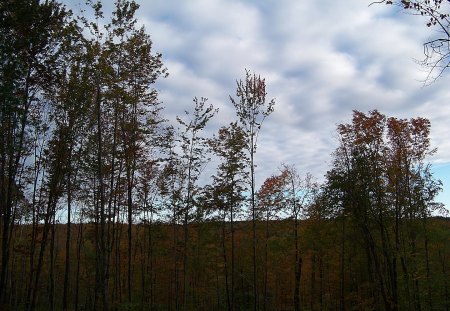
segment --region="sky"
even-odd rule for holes
[[[192,110],[193,97],[207,97],[209,103],[220,109],[219,113],[206,130],[206,135],[212,135],[221,126],[227,125],[236,118],[229,96],[235,96],[236,80],[245,79],[245,70],[258,74],[266,79],[268,99],[275,99],[275,111],[266,120],[261,129],[256,156],[256,177],[260,184],[270,175],[278,173],[282,163],[294,165],[301,174],[312,173],[320,182],[331,165],[332,153],[338,145],[336,130],[337,124],[350,122],[353,109],[365,112],[376,109],[387,116],[402,118],[423,117],[431,120],[431,145],[439,151],[430,159],[436,176],[444,182],[444,191],[437,199],[450,207],[450,87],[450,71],[430,86],[424,84],[428,71],[417,63],[423,59],[423,43],[437,34],[419,17],[406,14],[399,8],[383,5],[370,5],[370,0],[322,0],[306,1],[272,0],[139,0],[140,8],[137,15],[140,24],[144,25],[153,42],[153,51],[160,53],[169,73],[168,77],[157,82],[156,87],[165,108],[165,116],[175,124],[175,117],[183,115],[185,110]],[[104,3],[106,13],[112,7],[112,0]],[[65,0],[76,12],[75,1]]]

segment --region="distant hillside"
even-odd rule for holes
[[[188,228],[188,244],[184,246],[182,226],[163,223],[132,225],[132,268],[128,271],[128,233],[126,224],[110,226],[107,267],[110,304],[112,310],[176,310],[184,305],[189,310],[226,310],[231,303],[241,310],[252,309],[252,234],[250,221],[234,223],[234,241],[232,246],[230,223],[213,222],[191,223]],[[368,269],[374,269],[374,263],[368,262],[367,250],[362,238],[355,233],[355,225],[348,220],[310,220],[301,221],[298,228],[300,266],[295,266],[294,222],[289,220],[257,222],[257,284],[259,304],[269,310],[292,310],[296,271],[300,271],[300,299],[302,307],[309,310],[332,310],[342,304],[347,309],[369,309],[374,305],[382,305],[375,294],[374,282]],[[401,305],[420,303],[424,310],[444,310],[449,305],[450,267],[450,218],[437,217],[427,220],[426,229],[420,219],[412,225],[418,230],[404,232],[403,238],[413,234],[414,249],[401,249],[398,253],[398,283]],[[24,310],[31,280],[37,269],[41,269],[42,277],[38,289],[37,310],[48,310],[49,298],[56,311],[61,308],[65,273],[65,247],[67,226],[60,224],[50,234],[55,236],[47,248],[42,266],[30,270],[30,264],[37,261],[42,238],[42,225],[38,228],[34,247],[31,242],[32,226],[18,226],[14,235],[10,283],[11,301],[14,310]],[[68,299],[71,310],[93,310],[99,297],[96,288],[98,268],[96,257],[95,224],[72,224],[71,229],[69,283]],[[384,250],[376,246],[375,252],[380,252],[378,265],[384,265],[382,254]],[[377,244],[382,241],[377,236],[373,236]],[[131,293],[128,288],[128,281],[131,285]],[[187,258],[185,266],[182,258]]]

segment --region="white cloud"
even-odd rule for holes
[[[427,75],[413,60],[422,58],[422,44],[430,35],[430,31],[417,16],[408,16],[389,6],[379,5],[368,6],[371,1],[351,0],[334,1],[330,0],[304,1],[274,0],[250,1],[238,0],[148,1],[140,0],[141,9],[138,13],[141,21],[145,24],[154,42],[155,51],[161,52],[170,73],[168,78],[158,83],[169,120],[189,109],[193,96],[203,96],[222,110],[210,131],[230,122],[235,116],[227,95],[235,95],[235,80],[244,78],[244,67],[267,78],[268,98],[276,97],[275,113],[267,119],[262,129],[257,154],[259,178],[264,178],[275,172],[282,161],[295,164],[304,171],[310,171],[319,178],[325,173],[337,143],[334,139],[336,124],[350,121],[352,109],[367,111],[377,108],[386,115],[404,118],[419,116],[429,118],[432,123],[432,143],[440,149],[434,160],[441,162],[450,162],[450,149],[448,125],[450,109],[447,103],[450,96],[448,89],[450,75],[427,88],[420,83]]]

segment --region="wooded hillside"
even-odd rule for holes
[[[236,222],[234,228],[234,270],[231,262],[232,252],[230,223],[212,222],[203,222],[189,225],[188,263],[185,272],[182,265],[184,247],[182,242],[183,226],[158,223],[133,225],[133,234],[131,279],[132,283],[131,291],[132,303],[128,301],[128,275],[127,224],[116,224],[112,230],[114,234],[110,255],[109,288],[111,310],[227,310],[228,299],[233,295],[234,310],[252,310],[252,230],[250,222]],[[343,304],[345,310],[369,310],[378,304],[382,310],[381,299],[372,277],[388,278],[387,262],[380,261],[382,275],[373,276],[368,270],[373,267],[368,261],[365,243],[352,222],[339,218],[334,220],[312,219],[300,222],[298,231],[301,260],[300,302],[302,310],[339,310]],[[420,220],[410,224],[414,235],[414,249],[405,245],[401,252],[401,270],[398,284],[400,306],[415,309],[419,304],[423,310],[445,310],[450,307],[449,287],[450,283],[450,220],[442,218],[432,218],[425,223]],[[295,243],[292,220],[257,222],[257,251],[258,287],[260,291],[260,309],[273,310],[292,310],[294,306],[293,296],[295,288]],[[72,237],[69,257],[71,268],[68,295],[70,310],[93,310],[96,293],[96,269],[95,224],[78,224],[72,226]],[[53,228],[54,242],[41,267],[43,276],[38,288],[37,310],[50,310],[53,303],[55,311],[62,305],[65,258],[66,225],[57,225]],[[9,304],[12,310],[20,310],[25,307],[30,272],[29,267],[31,226],[16,227],[11,262]],[[382,257],[381,241],[376,237],[378,256]],[[183,288],[184,274],[187,279],[187,287]]]

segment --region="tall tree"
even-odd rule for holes
[[[213,178],[213,193],[219,200],[214,200],[215,203],[220,203],[215,206],[222,212],[223,227],[222,242],[225,266],[227,298],[228,310],[235,310],[236,300],[235,294],[236,284],[236,269],[235,246],[235,229],[234,224],[239,212],[239,208],[245,199],[244,194],[245,187],[248,176],[245,169],[248,162],[248,158],[245,152],[246,138],[244,131],[235,122],[226,127],[219,129],[218,135],[209,141],[210,146],[214,153],[220,160],[216,174]],[[228,283],[228,276],[226,250],[226,232],[225,227],[228,220],[230,224],[231,238],[231,287]]]
[[[293,221],[293,232],[295,249],[294,262],[294,292],[293,296],[294,306],[294,310],[298,311],[301,307],[300,294],[300,288],[303,260],[302,253],[300,249],[300,236],[299,238],[300,220],[303,214],[308,214],[308,212],[317,200],[318,192],[318,184],[314,180],[311,174],[307,174],[303,179],[295,167],[284,164],[282,169],[281,176],[284,178],[286,202],[284,209]]]
[[[274,99],[267,101],[266,98],[267,93],[265,80],[258,75],[251,74],[247,69],[245,79],[237,81],[237,87],[236,92],[237,100],[230,96],[231,102],[235,108],[239,123],[245,133],[246,139],[246,149],[249,157],[250,177],[249,188],[250,186],[250,200],[251,206],[253,241],[252,245],[253,253],[253,296],[254,310],[259,309],[257,283],[256,243],[257,239],[256,234],[256,214],[255,191],[255,167],[254,158],[256,151],[258,136],[264,120],[273,112],[275,103]]]
[[[265,219],[265,232],[264,251],[263,292],[263,311],[267,310],[268,288],[268,278],[269,268],[268,264],[269,254],[268,245],[270,236],[269,225],[270,221],[276,218],[286,204],[284,192],[285,188],[285,174],[273,175],[267,178],[257,193],[257,202],[259,218]]]
[[[59,130],[50,142],[48,153],[48,167],[49,175],[46,181],[46,198],[44,214],[43,218],[44,222],[43,231],[39,251],[38,261],[36,267],[36,272],[32,289],[31,303],[28,306],[27,311],[35,311],[41,273],[43,265],[46,248],[48,244],[49,235],[51,229],[54,229],[54,220],[58,202],[63,194],[64,177],[67,175],[67,169],[66,160],[68,157],[68,146],[66,142],[62,143],[66,133],[64,130]],[[49,297],[51,308],[53,307],[53,292],[50,293]],[[52,233],[52,244],[54,240],[54,236]]]
[[[155,290],[154,271],[154,249],[153,226],[154,222],[161,210],[157,203],[157,198],[158,194],[157,189],[157,177],[160,172],[156,161],[146,161],[140,168],[141,173],[139,174],[138,183],[138,199],[141,205],[142,221],[148,229],[147,239],[143,239],[148,243],[142,243],[147,246],[141,255],[143,264],[142,269],[142,291],[142,305],[147,304],[151,310],[154,306],[154,294]]]
[[[328,175],[331,188],[341,193],[340,204],[361,235],[365,248],[367,259],[368,279],[374,294],[374,305],[384,304],[385,310],[399,310],[404,303],[415,301],[415,309],[420,305],[419,297],[414,295],[419,291],[417,282],[412,281],[412,275],[417,275],[414,265],[415,235],[404,235],[414,229],[414,221],[406,221],[411,218],[422,217],[434,208],[433,200],[440,187],[429,172],[429,167],[423,165],[425,158],[434,152],[429,147],[429,122],[424,119],[399,120],[394,118],[387,118],[376,110],[367,115],[355,110],[351,124],[341,124],[338,128],[341,144],[336,151],[333,169]],[[399,289],[400,279],[399,267],[401,266],[404,290]],[[411,252],[401,252],[411,247]],[[423,210],[420,217],[416,210]],[[413,293],[409,288],[415,288]],[[404,293],[404,297],[399,296]]]
[[[94,208],[94,218],[96,227],[97,265],[97,289],[95,299],[96,308],[109,309],[109,288],[110,262],[117,231],[116,223],[119,219],[121,205],[126,207],[128,245],[127,259],[127,301],[132,304],[132,231],[133,219],[136,208],[135,200],[137,195],[136,182],[138,166],[148,159],[147,153],[151,148],[146,146],[153,143],[152,137],[157,133],[156,129],[162,121],[157,92],[152,86],[158,78],[165,75],[166,70],[162,67],[161,55],[152,52],[152,42],[143,27],[137,27],[135,14],[139,7],[134,1],[117,0],[110,21],[103,21],[102,6],[100,2],[91,3],[96,20],[92,22],[84,19],[85,26],[90,30],[92,35],[89,40],[85,40],[86,54],[91,61],[91,108],[90,131],[88,137],[90,149],[86,152],[87,162],[92,164],[86,171],[87,176],[95,176],[93,185],[95,190],[89,200]]]
[[[172,260],[171,265],[172,271],[170,281],[168,285],[167,291],[171,294],[167,304],[170,308],[174,305],[175,310],[180,310],[181,302],[180,291],[180,279],[179,275],[180,267],[180,257],[182,257],[179,248],[179,240],[178,227],[181,223],[183,202],[183,191],[186,179],[186,171],[182,161],[176,151],[177,146],[176,132],[174,128],[169,126],[166,129],[163,141],[165,145],[164,152],[166,156],[164,160],[164,164],[158,177],[157,182],[162,209],[166,210],[172,230],[171,257]]]
[[[111,34],[112,38],[107,42],[110,53],[109,58],[113,60],[112,66],[116,74],[116,79],[111,87],[113,100],[118,104],[117,110],[119,115],[120,129],[120,138],[124,160],[126,187],[126,196],[128,232],[128,302],[132,303],[132,228],[133,220],[135,190],[137,167],[145,159],[150,148],[144,148],[146,143],[151,143],[152,139],[148,137],[155,133],[155,127],[162,121],[159,114],[160,109],[156,90],[150,87],[163,72],[160,54],[151,54],[152,42],[144,28],[136,28],[135,13],[139,6],[133,1],[116,1],[116,9],[113,13]]]
[[[45,94],[52,106],[48,113],[50,114],[49,120],[56,133],[64,133],[64,137],[57,144],[66,144],[65,174],[63,177],[66,202],[67,215],[66,248],[65,266],[63,292],[63,310],[69,309],[69,300],[71,249],[71,236],[73,213],[73,202],[76,194],[77,174],[79,170],[80,156],[84,147],[84,138],[88,130],[86,125],[89,120],[87,113],[90,101],[88,99],[91,95],[89,86],[90,68],[82,41],[82,31],[74,20],[70,25],[66,31],[66,35],[62,43],[63,51],[58,66],[55,71],[55,80],[45,87]]]
[[[207,153],[207,139],[202,136],[202,132],[210,120],[219,111],[211,105],[205,107],[206,98],[197,99],[193,98],[194,108],[191,117],[189,111],[184,111],[188,119],[188,122],[177,116],[178,123],[182,126],[181,133],[181,145],[182,153],[181,157],[187,171],[186,174],[185,197],[183,208],[183,222],[184,242],[183,265],[183,305],[185,309],[187,305],[187,297],[188,293],[187,282],[188,238],[188,224],[192,215],[193,201],[198,192],[196,184],[205,165],[210,160],[206,157]]]
[[[30,128],[41,121],[32,116],[39,116],[38,111],[43,108],[42,93],[42,86],[53,78],[52,71],[60,50],[60,43],[68,13],[56,1],[48,1],[44,2],[24,1],[3,1],[0,5],[0,27],[2,35],[0,41],[0,94],[1,98],[0,123],[0,209],[2,248],[2,259],[0,277],[0,303],[4,302],[6,297],[8,269],[10,254],[10,245],[15,222],[16,208],[20,206],[22,189],[27,186],[22,174],[31,161],[25,161],[29,154],[29,140]]]

